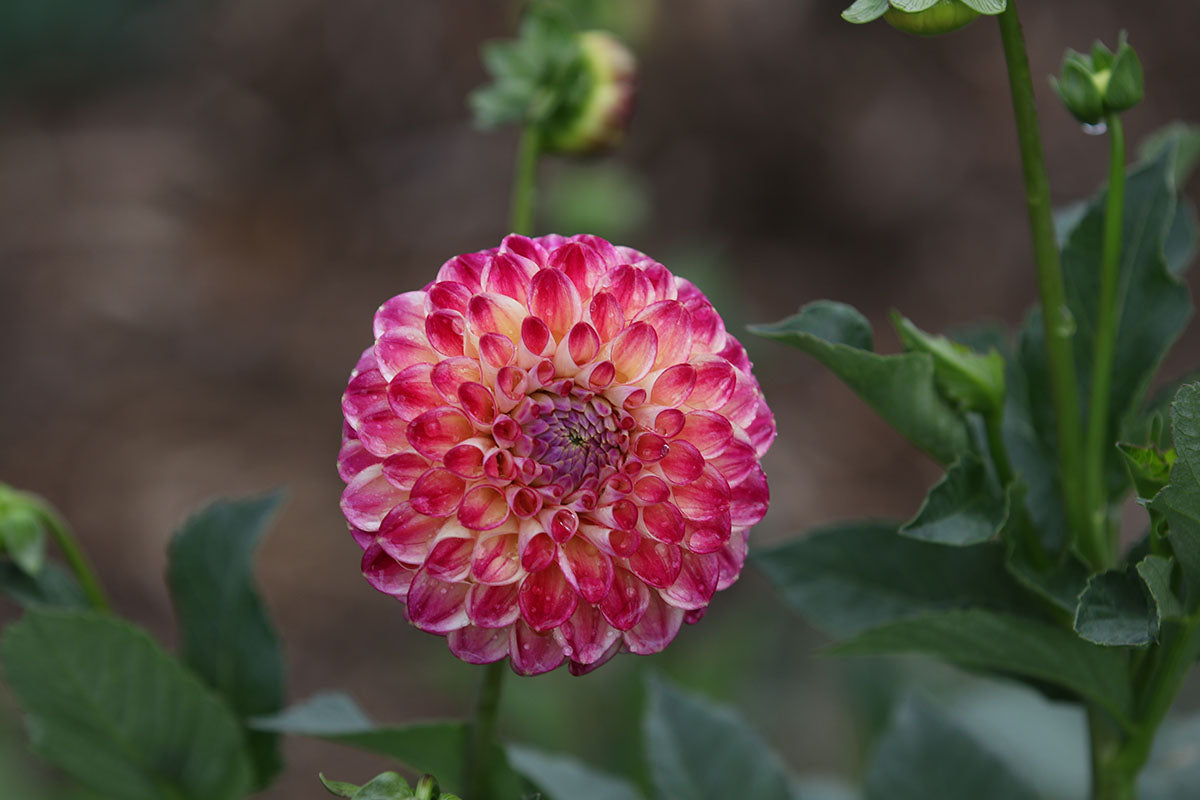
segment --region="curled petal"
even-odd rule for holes
[[[344,490],[341,500],[341,509],[351,525],[365,531],[374,531],[379,529],[380,523],[391,509],[404,498],[402,493],[390,484],[383,474],[382,465],[377,464],[362,471]]]
[[[687,441],[706,457],[710,457],[724,451],[733,437],[733,428],[728,419],[716,413],[708,411],[696,411],[686,414],[683,427],[677,435],[679,439]]]
[[[410,621],[417,627],[430,633],[445,634],[469,624],[465,604],[468,587],[465,583],[450,583],[436,579],[422,569],[415,575],[407,597],[406,606]]]
[[[733,533],[727,544],[718,553],[720,572],[717,587],[718,591],[724,590],[733,584],[739,576],[746,558],[747,546],[747,532]]]
[[[338,467],[339,475],[345,483],[350,483],[366,468],[379,463],[379,458],[367,451],[360,440],[356,438],[345,438],[338,457]]]
[[[509,632],[504,629],[492,629],[469,625],[451,632],[446,636],[449,648],[454,655],[465,662],[473,664],[484,664],[496,662],[506,657],[509,653]]]
[[[496,413],[495,402],[491,391],[481,383],[469,382],[460,385],[458,393],[463,409],[472,421],[482,426],[490,425],[494,420]]]
[[[375,347],[375,354],[381,373],[386,380],[391,381],[399,372],[416,363],[436,363],[441,357],[431,347],[423,329],[402,327],[390,329],[377,339]]]
[[[634,316],[650,302],[654,292],[654,287],[641,269],[628,265],[622,265],[608,273],[599,285],[611,293],[616,298],[626,315]]]
[[[718,409],[726,403],[736,387],[736,370],[729,362],[716,356],[709,356],[692,360],[692,364],[696,369],[696,383],[687,400],[688,405],[700,409]]]
[[[504,628],[511,625],[519,619],[520,615],[518,600],[519,583],[512,582],[502,585],[473,585],[468,593],[467,608],[469,616],[475,625],[488,628]]]
[[[439,281],[456,281],[466,286],[472,291],[477,291],[481,288],[480,277],[484,266],[489,259],[487,252],[465,254],[449,260],[442,265],[437,276]]]
[[[535,316],[525,317],[522,323],[519,353],[525,356],[523,366],[529,366],[554,352],[554,342],[549,328],[544,321]]]
[[[665,477],[674,484],[685,484],[690,483],[700,476],[704,469],[705,459],[697,449],[690,443],[681,439],[677,439],[670,443],[668,451],[659,464]]]
[[[676,437],[682,430],[686,421],[685,415],[676,408],[668,408],[658,412],[655,416],[653,425],[655,432],[667,438]]]
[[[625,327],[625,319],[621,305],[613,294],[606,292],[602,292],[594,296],[590,302],[588,316],[591,323],[597,332],[602,342],[608,342],[617,336]]]
[[[655,475],[647,475],[637,480],[634,486],[634,492],[639,499],[648,504],[661,503],[669,499],[671,491],[665,481]]]
[[[475,547],[470,571],[474,579],[484,584],[506,584],[518,579],[521,570],[518,546],[518,535],[514,534],[498,534],[482,540]]]
[[[466,484],[464,480],[447,469],[437,468],[430,470],[417,479],[410,492],[410,501],[414,509],[424,515],[441,517],[450,514],[458,507],[463,498]]]
[[[620,638],[620,632],[608,623],[600,611],[591,605],[581,603],[576,608],[572,616],[556,630],[556,636],[568,658],[581,665],[589,665],[601,659]]]
[[[483,286],[486,292],[504,295],[521,303],[525,302],[532,269],[537,268],[527,260],[508,253],[501,253],[493,257],[484,268],[481,278]],[[530,267],[530,271],[526,271],[526,265]]]
[[[682,554],[680,571],[675,581],[668,587],[661,590],[662,597],[670,604],[685,610],[694,610],[706,607],[716,590],[719,572],[719,562],[716,554],[695,554],[686,552]]]
[[[600,603],[600,609],[607,621],[615,628],[622,631],[627,631],[639,622],[649,606],[651,593],[644,582],[631,573],[618,567],[614,574],[613,583],[609,592]]]
[[[629,556],[628,562],[631,571],[648,585],[658,588],[664,588],[673,584],[679,574],[682,565],[680,548],[676,545],[645,539],[638,551]]]
[[[459,386],[467,382],[480,382],[482,377],[478,361],[473,358],[462,357],[443,360],[436,364],[431,371],[430,378],[432,384],[445,402],[457,402]]]
[[[407,436],[409,443],[421,454],[432,460],[440,460],[451,448],[472,436],[474,431],[471,423],[461,411],[452,407],[444,406],[427,411],[416,418],[408,425]]]
[[[755,465],[733,491],[730,506],[732,525],[740,527],[747,527],[757,524],[766,513],[769,503],[769,489],[765,475],[761,467]]]
[[[732,487],[744,480],[751,470],[758,466],[758,458],[754,447],[749,443],[737,440],[732,440],[727,447],[717,455],[709,458],[709,462],[718,469]]]
[[[361,427],[362,421],[387,409],[387,383],[378,370],[372,369],[355,374],[351,380],[342,398],[342,408],[346,421],[354,428]]]
[[[548,631],[562,624],[574,611],[578,603],[578,596],[557,566],[552,565],[546,569],[530,574],[521,583],[519,594],[519,603],[523,620],[535,631],[540,632]]]
[[[655,368],[661,368],[686,362],[692,350],[692,328],[691,315],[682,304],[674,300],[663,300],[646,308],[635,317],[635,321],[647,322],[657,333],[657,354],[655,360]]]
[[[473,293],[472,289],[463,283],[454,281],[439,281],[429,287],[427,296],[426,305],[430,312],[445,311],[455,312],[461,315],[465,314],[468,302]]]
[[[514,344],[518,341],[522,322],[527,315],[524,304],[508,296],[489,292],[475,295],[469,301],[466,315],[469,328],[477,336],[482,336],[487,333],[498,333],[506,337]]]
[[[651,402],[657,405],[675,407],[687,400],[697,381],[697,371],[695,367],[686,363],[679,363],[671,366],[661,372],[656,379],[650,394]]]
[[[673,640],[682,625],[684,611],[668,604],[656,593],[651,593],[646,611],[636,625],[624,632],[623,639],[630,652],[641,655],[645,655],[660,652]]]
[[[426,293],[422,291],[415,291],[401,294],[386,301],[380,306],[374,317],[373,334],[377,339],[390,330],[395,328],[420,326],[423,322],[425,311]]]
[[[511,234],[502,239],[501,252],[511,252],[528,260],[539,266],[545,266],[548,258],[547,250],[538,241],[519,234]]]
[[[437,542],[429,553],[424,565],[425,570],[433,577],[445,581],[458,582],[466,578],[471,568],[475,542],[473,538],[444,538]]]
[[[446,468],[462,478],[471,479],[481,478],[484,474],[483,464],[484,460],[484,452],[476,441],[468,441],[451,448],[446,453],[443,459]]]
[[[461,313],[456,311],[442,310],[432,313],[425,321],[425,332],[430,345],[441,355],[451,357],[464,355],[464,341],[465,321]]]
[[[510,629],[509,646],[510,664],[515,673],[527,676],[541,674],[555,669],[565,661],[565,654],[553,635],[547,633],[541,635],[519,619]]]
[[[416,571],[395,561],[378,544],[371,544],[364,552],[361,564],[362,574],[375,589],[403,600],[406,597]]]
[[[685,521],[683,515],[675,505],[669,502],[659,502],[643,506],[641,513],[643,525],[650,536],[659,541],[671,544],[676,544],[683,540],[685,529]]]
[[[619,633],[610,646],[593,661],[586,664],[573,660],[569,661],[568,666],[568,670],[571,675],[578,677],[587,674],[601,666],[609,660],[620,651],[623,643]]]
[[[614,570],[611,558],[586,539],[576,535],[560,546],[558,563],[565,578],[580,596],[589,603],[597,603],[607,594],[612,585]]]
[[[574,324],[579,321],[582,315],[582,306],[579,291],[565,273],[557,269],[545,269],[538,272],[531,281],[528,305],[531,313],[546,323],[556,340],[562,340]]]
[[[392,558],[404,564],[417,565],[422,564],[430,551],[432,544],[443,524],[442,518],[429,516],[416,510],[409,500],[396,505],[383,520],[379,528],[377,543]]]
[[[427,460],[413,451],[405,451],[388,457],[383,463],[383,473],[390,483],[398,489],[410,489],[417,479],[429,469],[429,464]]]
[[[458,520],[467,528],[481,531],[492,530],[498,527],[508,519],[510,512],[505,494],[495,487],[486,485],[480,485],[471,489],[462,500],[458,508]]]
[[[602,274],[605,267],[603,260],[594,248],[581,243],[571,242],[557,249],[549,256],[548,265],[562,271],[572,282],[579,296],[586,297],[591,296],[593,287]]]
[[[675,504],[686,518],[696,521],[710,520],[721,515],[729,509],[731,492],[723,476],[712,465],[706,465],[698,478],[689,484],[675,487],[674,496]]]
[[[618,335],[612,344],[611,359],[616,369],[616,377],[619,382],[627,384],[641,380],[652,368],[657,354],[657,335],[652,327],[642,321],[629,326]]]
[[[387,386],[386,399],[391,410],[397,418],[407,423],[424,413],[440,405],[443,400],[430,379],[435,366],[425,363],[410,366],[399,373]]]

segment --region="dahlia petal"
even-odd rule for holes
[[[532,315],[523,320],[521,330],[519,354],[525,358],[519,360],[522,366],[528,367],[554,352],[554,344],[549,327],[540,319]],[[523,359],[529,363],[522,363]]]
[[[375,353],[381,374],[389,382],[401,371],[415,363],[435,363],[442,357],[431,348],[423,328],[400,327],[388,330],[376,340]]]
[[[491,629],[470,625],[451,631],[447,636],[447,642],[450,650],[456,657],[470,664],[487,664],[501,660],[507,656],[509,651],[509,632],[504,629]]]
[[[577,376],[577,380],[581,385],[585,385],[592,390],[597,391],[604,389],[612,384],[616,376],[615,367],[611,361],[602,361],[587,365]]]
[[[574,510],[567,508],[549,508],[539,515],[538,521],[554,541],[561,543],[571,538],[579,528],[580,524],[579,516]]]
[[[539,513],[543,506],[544,501],[541,494],[524,485],[519,487],[509,487],[505,492],[508,504],[513,514],[520,518],[529,518]]]
[[[730,506],[730,488],[722,475],[712,465],[706,465],[698,478],[689,484],[675,487],[673,494],[675,504],[685,517],[694,521],[710,520],[726,512]]]
[[[584,297],[590,296],[595,285],[603,273],[604,267],[603,259],[595,249],[582,243],[572,242],[562,246],[551,253],[547,263],[549,267],[561,270],[572,282],[579,296]]]
[[[733,489],[730,504],[730,512],[732,524],[737,527],[747,527],[757,524],[766,513],[769,503],[769,488],[763,470],[756,463],[742,481]]]
[[[629,569],[646,584],[656,588],[664,588],[674,583],[678,576],[682,565],[680,548],[676,545],[659,542],[646,538],[639,549],[628,558]]]
[[[556,629],[555,635],[567,657],[579,665],[588,665],[600,660],[621,637],[621,633],[608,623],[600,611],[593,606],[581,603],[577,607],[569,619]]]
[[[531,273],[526,271],[525,265],[529,264],[531,271],[537,267],[527,260],[509,253],[499,253],[490,260],[482,272],[481,281],[486,292],[507,296],[523,304],[526,299]]]
[[[364,551],[361,564],[362,573],[369,583],[377,590],[403,600],[406,597],[416,571],[396,562],[377,544],[372,544]]]
[[[365,531],[374,531],[379,529],[380,523],[391,509],[403,499],[403,494],[389,483],[384,476],[381,463],[363,470],[345,489],[341,498],[341,508],[350,525]]]
[[[488,368],[484,370],[484,375],[493,375],[495,371],[513,362],[516,353],[516,349],[511,340],[503,334],[497,333],[486,333],[479,337],[478,342],[479,354],[482,358],[482,366]]]
[[[608,291],[616,298],[628,318],[634,316],[649,303],[654,293],[654,287],[641,269],[628,265],[621,265],[609,272],[597,286]]]
[[[669,499],[671,491],[668,485],[659,477],[652,475],[647,475],[637,480],[634,486],[634,492],[639,499],[649,504],[661,503]]]
[[[380,458],[385,458],[403,449],[407,444],[406,432],[407,423],[394,415],[389,409],[361,420],[357,434],[365,449]]]
[[[396,505],[382,521],[379,527],[377,543],[386,553],[398,562],[411,565],[418,565],[424,562],[430,551],[432,544],[443,524],[443,518],[426,515],[415,509],[410,501],[405,501]]]
[[[472,289],[464,283],[453,281],[439,281],[430,286],[427,291],[426,307],[431,313],[437,311],[448,311],[465,314],[468,302],[473,293]]]
[[[694,553],[712,553],[718,551],[724,547],[730,539],[732,528],[728,511],[719,517],[701,522],[694,522],[688,521],[685,526],[684,542],[686,549]]]
[[[458,519],[466,528],[483,531],[495,529],[508,519],[510,510],[504,493],[495,487],[486,485],[473,487],[463,498],[458,508]]]
[[[718,591],[722,591],[732,585],[738,578],[745,562],[747,549],[747,532],[735,532],[730,538],[729,542],[718,553],[720,572],[717,587]]]
[[[608,342],[617,336],[625,327],[625,319],[621,305],[615,296],[608,292],[602,292],[595,295],[590,302],[588,316],[589,320],[599,335],[602,342]]]
[[[596,330],[586,322],[579,322],[571,328],[566,340],[567,347],[566,351],[575,367],[583,367],[593,360],[598,354],[600,346],[600,338]]]
[[[465,330],[465,320],[460,312],[447,310],[438,310],[425,319],[425,332],[430,345],[441,355],[451,357],[464,355],[463,342],[463,337]]]
[[[339,475],[344,482],[349,483],[366,468],[379,463],[379,458],[368,451],[357,438],[347,438],[343,443],[337,460]]]
[[[521,570],[518,546],[518,536],[514,533],[491,536],[478,542],[474,549],[470,572],[473,578],[483,584],[504,584],[512,582],[518,578]]]
[[[463,627],[469,623],[465,604],[468,588],[467,584],[445,582],[434,578],[423,568],[414,576],[406,601],[407,612],[410,620],[415,626],[429,633],[444,634]]]
[[[682,624],[684,614],[683,610],[667,604],[657,593],[651,593],[647,608],[639,622],[623,634],[624,641],[630,652],[640,655],[646,655],[660,652],[675,638]]]
[[[579,291],[568,276],[561,270],[550,268],[539,271],[531,280],[528,303],[529,311],[547,324],[556,340],[562,340],[573,325],[582,318],[582,304]]]
[[[415,418],[407,427],[408,442],[421,454],[432,460],[440,460],[448,450],[472,436],[474,431],[471,423],[460,410],[448,406],[444,406],[432,409]]]
[[[616,376],[618,381],[625,384],[634,383],[640,380],[652,369],[657,352],[657,335],[651,326],[643,322],[635,322],[623,330],[614,340],[611,353],[611,359],[616,369]]]
[[[659,301],[673,301],[677,299],[676,281],[674,275],[663,265],[651,259],[649,264],[643,265],[643,273],[649,281],[652,287],[652,299]]]
[[[562,664],[565,658],[562,648],[551,634],[539,634],[522,621],[518,620],[510,629],[509,648],[511,669],[518,674],[528,676],[549,672]]]
[[[685,484],[690,483],[700,476],[704,468],[705,460],[697,448],[686,440],[676,439],[670,443],[668,451],[659,463],[663,473],[668,480],[675,484]]]
[[[776,436],[776,428],[774,418],[764,399],[760,398],[754,418],[750,424],[746,426],[745,430],[755,449],[757,456],[762,457],[769,448]]]
[[[463,409],[471,420],[483,426],[489,425],[493,422],[496,412],[495,402],[491,391],[481,383],[469,382],[460,385],[458,393]]]
[[[463,581],[470,571],[475,544],[474,538],[444,538],[437,542],[431,550],[424,564],[425,570],[433,577],[450,582]]]
[[[758,465],[758,455],[753,445],[739,440],[732,440],[725,449],[717,455],[709,457],[709,463],[713,464],[722,474],[732,487],[744,480],[751,470]],[[736,488],[731,489],[736,492]]]
[[[659,411],[655,416],[653,426],[656,433],[667,438],[675,437],[681,432],[686,422],[686,415],[677,408],[669,408]]]
[[[620,651],[623,643],[621,636],[618,634],[616,638],[609,647],[599,656],[593,661],[587,664],[572,660],[568,662],[568,670],[572,676],[579,677],[588,674],[604,664]]]
[[[518,475],[515,460],[509,451],[497,447],[489,450],[484,457],[483,468],[485,476],[497,483],[505,483],[513,480]],[[482,497],[475,502],[482,502]]]
[[[718,409],[725,404],[733,392],[736,385],[736,369],[727,361],[716,356],[708,356],[694,359],[690,362],[696,369],[696,384],[687,400],[688,405],[700,409]]]
[[[458,387],[465,382],[480,382],[482,377],[478,361],[473,358],[460,357],[448,359],[438,362],[433,368],[430,376],[432,384],[445,402],[457,402],[458,394]]]
[[[519,234],[511,234],[502,239],[501,250],[511,252],[528,260],[539,266],[544,266],[548,258],[548,252],[538,241]]]
[[[627,558],[640,548],[643,536],[636,530],[614,530],[608,530],[607,543],[607,549],[612,551],[611,554],[621,558]]]
[[[453,512],[463,500],[466,483],[461,477],[444,468],[436,468],[430,470],[417,479],[410,491],[410,502],[415,510],[425,515],[440,517],[445,516]]]
[[[430,468],[429,462],[417,453],[412,451],[405,451],[390,456],[383,461],[383,474],[392,485],[399,489],[406,490],[410,489],[417,479]]]
[[[519,584],[511,582],[503,585],[490,585],[476,584],[470,588],[467,601],[467,608],[470,619],[476,626],[488,628],[507,628],[520,618],[518,599]]]
[[[363,419],[374,415],[388,408],[387,393],[387,383],[378,370],[373,369],[358,373],[350,380],[341,402],[343,413],[347,421],[355,428],[359,427]]]
[[[449,260],[442,265],[437,276],[439,281],[454,281],[464,284],[473,291],[477,291],[481,288],[480,277],[482,270],[489,258],[488,252],[479,252],[477,253],[465,254]]]
[[[571,237],[571,241],[585,246],[585,250],[593,254],[599,261],[602,268],[611,267],[629,261],[619,255],[617,249],[609,242],[602,237],[591,234],[578,234]]]
[[[448,450],[443,458],[444,466],[458,476],[468,479],[476,479],[484,476],[483,464],[484,460],[484,452],[479,445],[473,442],[464,442]]]
[[[609,592],[600,603],[600,609],[607,621],[615,628],[622,631],[627,631],[639,622],[649,606],[651,593],[644,582],[627,570],[617,568],[614,573],[614,580]]]
[[[397,418],[407,423],[429,410],[440,405],[442,401],[439,393],[430,379],[435,366],[427,363],[419,363],[402,370],[386,387],[386,399],[388,406]]]
[[[519,594],[519,603],[523,620],[535,631],[540,632],[548,631],[562,624],[575,611],[579,598],[558,567],[552,564],[545,569],[528,575],[521,583]]]
[[[690,364],[680,363],[669,367],[659,374],[655,381],[650,394],[651,402],[657,405],[675,407],[687,400],[697,381],[697,369]]]
[[[499,409],[506,414],[519,404],[525,398],[528,387],[528,372],[513,366],[506,366],[499,369],[495,377],[495,384],[497,391],[495,399]]]
[[[540,530],[529,531],[523,528],[520,536],[519,545],[521,556],[521,566],[528,572],[537,572],[545,569],[556,559],[558,547],[549,534]]]
[[[477,336],[492,332],[502,334],[515,344],[519,337],[522,321],[527,315],[524,304],[503,294],[485,292],[473,296],[468,303],[466,316],[470,330]]]
[[[585,538],[576,535],[560,546],[558,563],[565,578],[580,596],[589,603],[597,603],[608,593],[612,585],[614,570],[611,558]]]
[[[734,337],[727,335],[725,345],[718,354],[729,362],[742,373],[749,374],[753,368],[744,347]]]
[[[733,438],[733,429],[728,419],[714,412],[708,411],[695,411],[686,414],[683,429],[677,434],[678,439],[687,441],[706,457],[711,457],[725,450]]]
[[[373,325],[373,336],[377,339],[387,331],[394,328],[419,326],[423,323],[426,295],[425,291],[412,291],[393,297],[383,303],[376,312]]]
[[[669,502],[659,502],[645,505],[641,510],[642,521],[648,534],[658,541],[670,544],[676,544],[683,540],[685,529],[685,521],[683,515],[675,505]]]
[[[760,390],[756,381],[745,373],[740,371],[735,371],[735,387],[728,400],[718,409],[719,413],[728,418],[734,425],[744,428],[754,420],[761,396]]]
[[[682,304],[675,300],[663,300],[647,307],[635,317],[635,321],[647,322],[657,333],[657,353],[654,364],[658,368],[679,364],[686,361],[692,350],[692,324],[690,314]]]

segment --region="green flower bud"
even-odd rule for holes
[[[434,776],[426,774],[417,783],[413,796],[414,800],[438,800],[441,796],[440,787]]]
[[[1052,78],[1052,84],[1065,106],[1080,122],[1093,125],[1101,121],[1105,111],[1101,85],[1107,83],[1107,71],[1102,71],[1099,78],[1093,72],[1085,57],[1072,51],[1068,53],[1063,65],[1061,79]]]
[[[617,147],[623,139],[633,108],[635,89],[636,63],[634,56],[615,36],[603,31],[586,31],[577,35],[583,68],[590,76],[589,91],[574,108],[572,116],[558,119],[544,131],[543,146],[547,151],[563,153],[590,154]]]
[[[1086,124],[1098,124],[1107,114],[1125,111],[1140,102],[1144,95],[1144,83],[1142,66],[1136,53],[1127,43],[1126,34],[1122,31],[1115,54],[1097,40],[1089,56],[1070,50],[1065,54],[1060,78],[1051,78],[1052,85],[1069,111],[1080,121]]]
[[[864,23],[883,17],[889,24],[901,31],[922,36],[932,36],[950,32],[965,26],[980,15],[995,15],[1005,11],[1007,0],[856,0],[841,16],[849,22]]]
[[[30,576],[36,576],[44,567],[47,535],[44,521],[37,508],[20,493],[0,483],[0,554],[9,557],[21,571]]]

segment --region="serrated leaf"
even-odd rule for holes
[[[1191,384],[1180,388],[1171,407],[1172,433],[1177,459],[1171,470],[1170,482],[1157,496],[1149,508],[1164,515],[1169,527],[1168,536],[1175,555],[1182,569],[1187,587],[1186,606],[1194,609],[1200,602],[1200,384]]]
[[[1139,562],[1136,567],[1138,573],[1145,584],[1155,604],[1157,619],[1160,624],[1164,621],[1181,619],[1186,613],[1186,611],[1172,589],[1172,576],[1174,569],[1174,562],[1172,558],[1155,555],[1148,555]]]
[[[180,628],[183,660],[206,682],[223,696],[241,718],[273,713],[282,708],[284,700],[284,664],[281,644],[257,589],[253,573],[253,557],[259,543],[282,500],[282,491],[242,500],[217,500],[186,521],[171,541],[168,552],[167,580]],[[255,764],[257,788],[265,787],[282,766],[276,736],[251,730],[247,736]]]
[[[956,549],[898,536],[895,525],[882,522],[844,523],[817,530],[797,540],[752,554],[752,560],[777,586],[788,605],[835,638],[847,637],[881,624],[931,613],[976,606],[1019,613],[1029,609],[1026,594],[1004,573],[1004,549],[996,543]]]
[[[965,5],[983,15],[997,15],[1003,12],[1006,8],[1006,0],[959,0]]]
[[[515,771],[523,775],[542,791],[548,800],[642,800],[642,796],[633,785],[623,779],[610,775],[569,756],[549,754],[526,746],[509,745],[506,749],[510,763]]]
[[[853,4],[842,12],[842,18],[850,23],[861,24],[870,22],[882,16],[889,8],[888,0],[856,0]]]
[[[646,748],[656,800],[727,800],[738,796],[758,800],[790,800],[790,776],[780,760],[761,737],[731,710],[686,693],[660,679],[648,681],[648,699],[644,724]]]
[[[814,357],[842,380],[900,433],[941,463],[948,464],[970,447],[965,420],[939,393],[935,384],[933,359],[926,353],[916,353],[885,356],[870,352],[870,327],[865,318],[849,305],[827,301],[817,301],[802,308],[796,315],[772,324],[750,326],[751,332],[792,345]]]
[[[243,736],[234,716],[214,694],[165,652],[144,631],[108,615],[87,611],[32,609],[5,632],[2,650],[6,678],[27,714],[34,750],[97,792],[127,800],[236,800],[250,792],[253,775]]]
[[[976,609],[948,612],[894,622],[862,632],[852,640],[836,646],[833,652],[844,655],[875,655],[889,653],[912,653],[933,656],[963,667],[1016,676],[1062,687],[1106,709],[1118,720],[1128,721],[1132,703],[1127,662],[1121,651],[1091,644],[1060,628],[1030,619]]]
[[[0,591],[24,608],[40,606],[55,606],[81,609],[89,607],[89,602],[73,576],[55,564],[49,562],[33,578],[16,565],[9,563],[0,563]]]
[[[979,544],[995,537],[1003,527],[1008,517],[1008,503],[1005,495],[979,459],[971,454],[964,454],[932,489],[915,517],[900,528],[900,533],[907,537],[938,544],[960,546]]]
[[[930,800],[934,798],[970,798],[974,800],[1038,800],[1039,795],[1014,774],[1003,761],[932,705],[910,695],[897,708],[889,726],[876,745],[873,759],[866,776],[865,800]]]
[[[252,719],[249,724],[253,729],[328,740],[390,757],[418,772],[433,774],[447,791],[458,791],[465,784],[464,757],[468,731],[467,723],[457,721],[438,721],[386,726],[376,725],[349,696],[339,692],[324,692],[316,695],[275,715]],[[525,783],[510,767],[505,753],[497,746],[492,756],[493,771],[491,784],[496,797],[521,797]]]
[[[1136,571],[1111,570],[1091,577],[1079,599],[1074,621],[1074,630],[1085,640],[1104,646],[1141,646],[1155,641],[1158,633],[1157,611],[1152,607],[1142,580]]]

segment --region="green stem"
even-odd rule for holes
[[[1059,475],[1072,534],[1077,540],[1087,530],[1082,491],[1081,427],[1078,388],[1072,343],[1074,324],[1067,302],[1052,217],[1049,190],[1039,132],[1032,80],[1015,0],[1009,0],[1005,10],[998,17],[1017,126],[1026,193],[1026,200],[1034,250],[1038,288],[1041,305],[1056,423],[1059,458]]]
[[[490,786],[492,749],[494,745],[494,731],[504,674],[507,669],[505,660],[485,666],[476,701],[474,716],[467,736],[466,769],[466,791],[463,796],[465,800],[486,800],[492,796]]]
[[[541,147],[540,136],[534,126],[527,126],[521,134],[515,171],[510,214],[511,232],[528,235],[533,233],[534,209],[536,198],[536,176]]]
[[[1109,186],[1105,213],[1099,296],[1091,382],[1091,392],[1085,445],[1086,493],[1089,517],[1089,537],[1082,544],[1084,553],[1096,569],[1111,568],[1116,555],[1110,535],[1108,504],[1103,480],[1105,457],[1112,445],[1109,436],[1109,405],[1117,329],[1117,292],[1120,270],[1125,180],[1125,137],[1119,115],[1111,113],[1105,118],[1110,137]]]
[[[93,609],[106,612],[111,611],[111,605],[90,562],[76,541],[64,519],[45,501],[34,495],[24,495],[33,505],[46,524],[53,540],[76,577],[82,590]]]
[[[1121,732],[1106,712],[1089,706],[1088,713],[1088,722],[1091,756],[1092,800],[1136,800],[1135,786],[1136,770],[1131,772],[1124,768],[1122,755],[1124,744]]]

